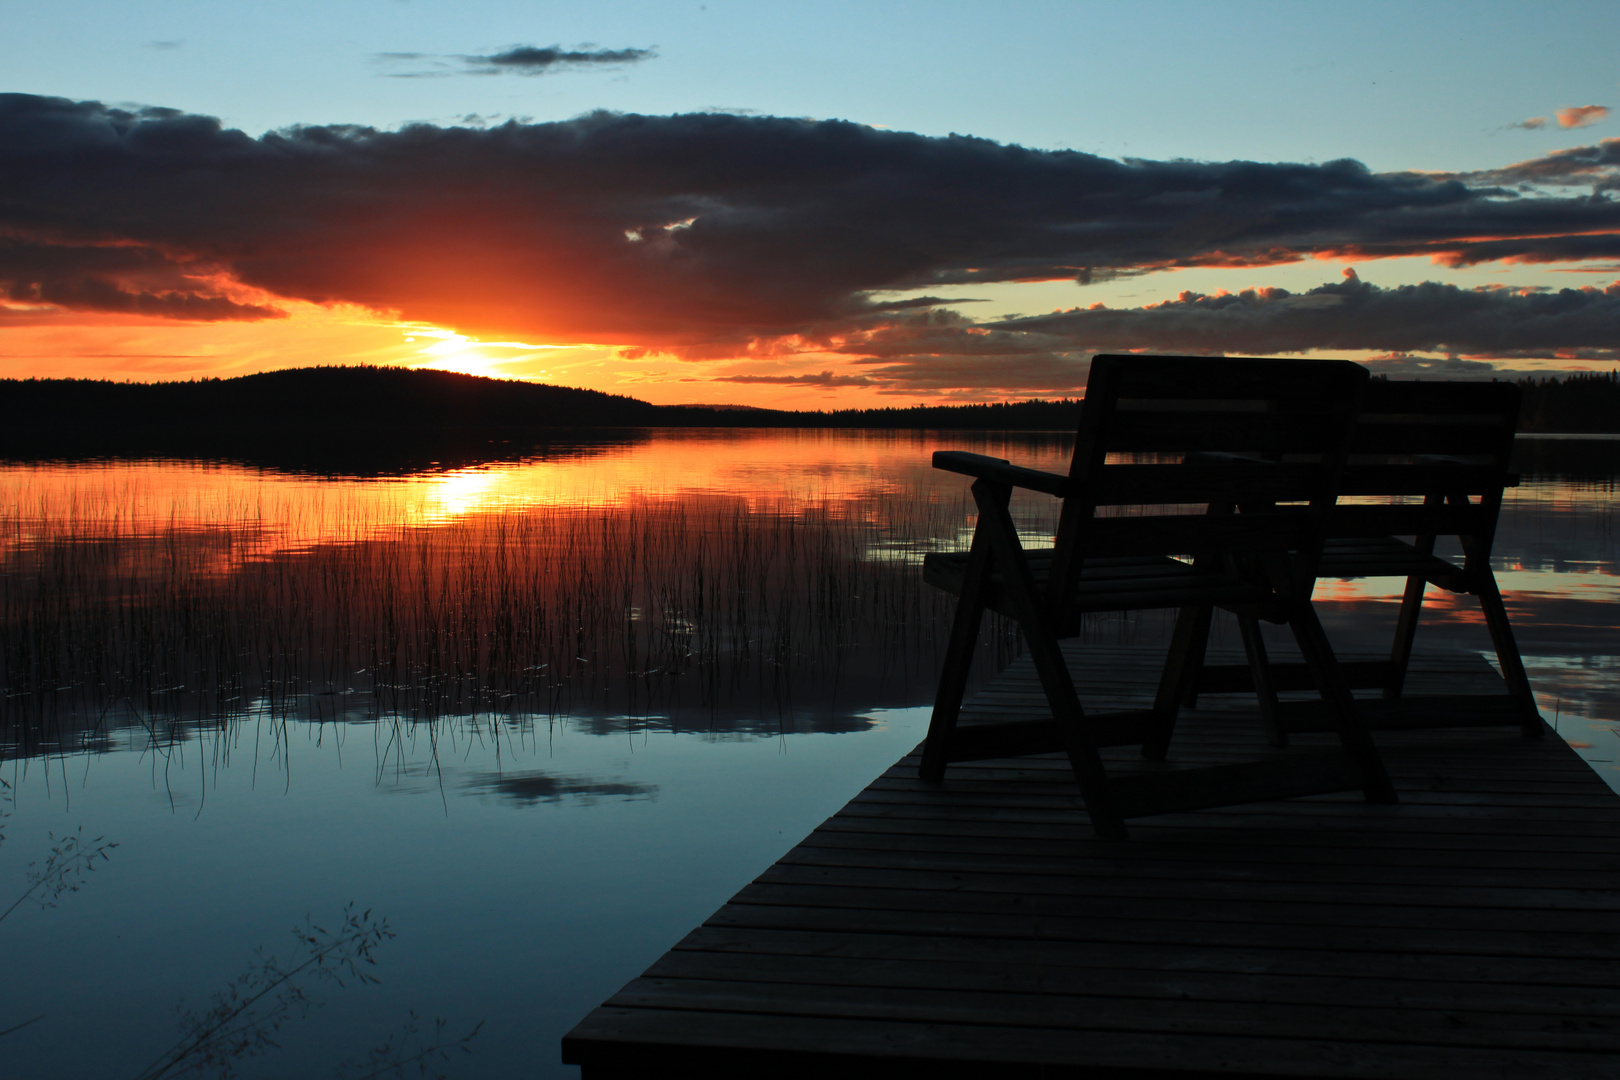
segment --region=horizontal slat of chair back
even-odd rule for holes
[[[1522,394],[1516,385],[1498,382],[1422,381],[1381,379],[1369,381],[1363,400],[1363,413],[1431,413],[1443,415],[1489,414],[1516,422]]]
[[[1339,536],[1491,534],[1506,475],[1520,404],[1519,388],[1503,383],[1372,381],[1367,389],[1340,485],[1340,495],[1370,497],[1452,497],[1445,505],[1340,506],[1333,512],[1332,533]],[[1467,507],[1454,499],[1460,495],[1475,501]]]
[[[1357,424],[1351,447],[1352,461],[1366,455],[1442,455],[1494,459],[1503,440],[1500,422],[1496,417],[1442,418],[1424,415],[1398,419],[1387,415],[1368,414]]]
[[[1075,493],[1091,506],[1243,502],[1331,500],[1331,473],[1344,447],[1346,431],[1367,378],[1365,370],[1349,362],[1105,355],[1094,358],[1071,475]],[[1143,463],[1142,456],[1164,458],[1160,463]]]
[[[1321,465],[1256,462],[1251,463],[1238,460],[1223,465],[1187,464],[1124,464],[1106,465],[1089,485],[1089,495],[1097,505],[1183,505],[1216,501],[1240,503],[1287,502],[1308,499],[1318,481]]]
[[[1401,456],[1419,455],[1480,456],[1480,464],[1498,462],[1505,471],[1519,412],[1520,392],[1514,385],[1499,383],[1441,383],[1374,380],[1368,386],[1351,444],[1352,460],[1368,455]]]
[[[1103,355],[1093,359],[1057,543],[1051,581],[1056,611],[1073,592],[1086,559],[1117,555],[1183,555],[1313,548],[1322,541],[1322,518],[1332,504],[1352,422],[1369,375],[1350,362]],[[1206,513],[1229,505],[1249,508],[1243,513]],[[1266,512],[1266,503],[1308,503]],[[1137,512],[1115,516],[1110,507],[1135,507]]]
[[[1254,399],[1311,401],[1320,395],[1324,380],[1344,379],[1351,383],[1367,381],[1365,370],[1347,361],[1101,354],[1093,358],[1088,394],[1098,382],[1098,374],[1106,375],[1116,385],[1112,393],[1116,399],[1250,400]],[[1339,374],[1329,374],[1329,369],[1337,369]]]
[[[1360,464],[1353,461],[1344,468],[1339,489],[1342,496],[1417,496],[1440,493],[1479,495],[1503,484],[1503,471],[1494,465],[1458,464]]]
[[[1196,514],[1102,517],[1089,520],[1079,542],[1081,558],[1121,556],[1183,555],[1266,549],[1293,549],[1319,540],[1317,524],[1304,508],[1283,508],[1278,511],[1223,515]]]
[[[1333,537],[1369,537],[1393,535],[1489,535],[1493,530],[1497,508],[1474,503],[1468,506],[1445,505],[1441,506],[1413,505],[1338,505],[1330,517],[1330,530]]]
[[[1101,443],[1107,452],[1141,453],[1146,452],[1175,453],[1217,452],[1242,454],[1319,453],[1337,451],[1334,429],[1339,423],[1331,411],[1300,408],[1283,411],[1235,411],[1228,408],[1233,402],[1220,402],[1221,408],[1201,412],[1183,408],[1152,410],[1146,408],[1116,409],[1100,432]]]

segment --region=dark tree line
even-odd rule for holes
[[[220,379],[143,383],[69,379],[0,380],[0,454],[21,457],[126,455],[245,456],[261,459],[300,454],[375,454],[424,458],[481,457],[504,446],[514,453],[543,442],[631,439],[623,429],[668,426],[1072,430],[1080,412],[1079,399],[987,404],[850,409],[816,412],[698,406],[658,406],[634,398],[592,391],[426,370],[368,367],[315,367]],[[1526,378],[1518,382],[1524,394],[1521,431],[1620,433],[1620,372]]]
[[[1620,433],[1620,372],[1612,371],[1608,373],[1580,373],[1557,377],[1527,378],[1519,380],[1518,385],[1524,394],[1519,429],[1526,432]]]

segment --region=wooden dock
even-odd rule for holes
[[[640,1076],[897,1077],[1144,1077],[1613,1078],[1620,1075],[1620,798],[1560,739],[1525,740],[1511,727],[1380,733],[1401,805],[1371,806],[1349,792],[1133,820],[1126,842],[1093,839],[1063,759],[1037,757],[953,765],[941,786],[915,780],[915,756],[903,759],[564,1038],[563,1061],[582,1065],[584,1080]],[[1249,696],[1208,698],[1180,724],[1171,757],[1182,766],[1265,753]],[[1143,696],[1157,661],[1146,653],[1091,648],[1076,658],[1111,676],[1081,689],[1089,704]],[[1421,656],[1408,684],[1414,692],[1501,689],[1480,657]],[[1014,665],[978,698],[979,717],[1027,708],[1027,675]],[[1132,750],[1116,752],[1110,766],[1141,768]]]

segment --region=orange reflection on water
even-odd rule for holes
[[[620,506],[632,500],[670,502],[721,497],[748,511],[797,512],[813,508],[836,517],[853,502],[901,507],[926,498],[935,478],[928,456],[941,446],[967,446],[1041,467],[1062,467],[1063,447],[1031,450],[1024,439],[1010,453],[1000,439],[935,433],[741,429],[626,432],[622,443],[574,447],[519,461],[385,478],[328,478],[227,463],[172,461],[16,464],[0,467],[0,546],[10,551],[48,539],[148,536],[170,531],[225,530],[253,536],[258,554],[363,539],[403,528],[434,527],[481,514],[547,509],[585,512]],[[954,483],[940,489],[958,495]]]
[[[1555,598],[1613,604],[1620,601],[1620,578],[1593,569],[1583,572],[1536,570],[1498,571],[1495,576],[1509,606],[1528,602],[1535,597]],[[1373,601],[1399,602],[1405,586],[1405,578],[1369,578],[1352,580],[1322,579],[1317,582],[1312,598],[1318,603],[1343,603]],[[1481,621],[1477,599],[1467,594],[1456,594],[1431,585],[1425,595],[1424,608],[1432,614],[1466,622]]]
[[[1065,471],[1071,442],[1051,436],[944,432],[735,429],[623,430],[598,443],[561,446],[520,460],[378,478],[331,478],[218,462],[170,461],[16,464],[0,467],[0,552],[63,538],[89,539],[205,532],[237,538],[210,558],[223,564],[477,518],[544,510],[565,514],[599,512],[638,503],[674,507],[721,502],[741,512],[795,515],[813,512],[828,519],[916,525],[916,515],[935,503],[942,518],[922,530],[937,539],[966,545],[970,523],[964,479],[932,470],[929,454],[939,448],[972,449],[1036,468]],[[1613,484],[1533,480],[1507,493],[1493,560],[1510,605],[1538,597],[1612,604],[1620,599],[1620,559],[1615,558]],[[1398,600],[1405,582],[1398,578],[1318,581],[1317,602],[1332,604]],[[1425,606],[1436,615],[1471,623],[1479,618],[1476,601],[1431,588]],[[1049,542],[1051,499],[1030,497],[1019,520],[1030,542]]]
[[[1550,601],[1574,601],[1610,605],[1620,600],[1620,560],[1616,553],[1616,486],[1613,480],[1572,480],[1533,477],[1505,493],[1490,562],[1510,608]],[[1314,595],[1318,602],[1399,601],[1405,584],[1403,578],[1372,578],[1347,581],[1319,580]],[[1476,600],[1431,587],[1426,594],[1425,609],[1461,623],[1481,621]],[[1435,552],[1461,566],[1463,558],[1454,538],[1442,538]]]

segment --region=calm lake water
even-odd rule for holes
[[[964,480],[928,468],[932,449],[961,447],[1061,471],[1071,442],[1057,435],[723,430],[624,433],[500,461],[382,476],[322,476],[225,463],[141,462],[0,465],[0,751],[4,788],[0,910],[30,886],[29,872],[63,835],[103,836],[119,846],[51,909],[26,901],[0,920],[0,1031],[0,1060],[5,1077],[134,1077],[182,1036],[180,1010],[203,1011],[265,952],[288,968],[308,954],[290,931],[309,922],[334,930],[351,902],[386,920],[393,935],[374,950],[376,984],[310,984],[314,1007],[290,1013],[265,1055],[236,1062],[242,1076],[364,1075],[367,1051],[388,1039],[409,1054],[427,1037],[397,1035],[413,1011],[457,1036],[484,1022],[470,1049],[442,1065],[451,1077],[572,1074],[557,1062],[559,1036],[921,739],[951,607],[918,579],[924,552],[965,545],[970,526]],[[1619,789],[1616,443],[1546,440],[1521,444],[1525,484],[1508,494],[1495,561],[1546,716]],[[1351,647],[1392,619],[1397,582],[1322,582],[1317,595],[1330,630]],[[1489,650],[1473,603],[1432,593],[1420,643]],[[1096,621],[1097,640],[1158,643],[1167,622],[1154,614]],[[1016,638],[987,620],[981,677],[1014,655]],[[1052,505],[1031,499],[1016,508],[1030,536],[1050,535]]]

